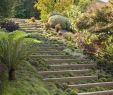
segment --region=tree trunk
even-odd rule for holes
[[[15,69],[14,68],[10,68],[9,73],[9,80],[15,80],[16,79],[15,76]]]

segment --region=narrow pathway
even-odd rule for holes
[[[48,39],[41,37],[43,38],[40,38],[43,43],[37,45],[36,47],[38,48],[36,53],[32,55],[32,57],[37,58],[42,57],[45,61],[47,65],[48,63],[49,69],[45,71],[41,71],[37,72],[43,77],[43,80],[49,83],[53,82],[54,83],[65,83],[71,88],[77,89],[79,90],[78,95],[113,95],[113,82],[100,82],[98,76],[96,68],[96,63],[86,58],[81,58],[80,56],[72,57],[71,55],[67,55],[63,50],[66,46],[60,43]],[[20,28],[20,29],[25,31],[28,32],[36,32],[40,34],[42,32],[38,32],[43,30],[40,22],[38,22],[35,24],[29,24],[25,23],[25,20],[21,20],[17,19],[16,22],[19,22]],[[100,87],[106,90],[98,91],[98,90],[94,92],[89,92],[85,91],[88,89],[95,88],[96,87]],[[86,93],[81,93],[84,91]]]

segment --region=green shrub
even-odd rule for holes
[[[51,16],[48,20],[48,22],[52,28],[55,28],[56,25],[60,24],[62,28],[62,29],[70,31],[71,29],[71,25],[68,19],[69,18],[67,18],[63,16],[57,15],[53,15],[55,16]]]

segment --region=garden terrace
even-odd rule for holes
[[[67,55],[65,51],[63,51],[67,46],[62,43],[58,43],[60,42],[50,40],[47,36],[47,38],[42,35],[40,35],[40,32],[38,33],[38,29],[39,28],[35,29],[35,30],[38,36],[39,33],[39,38],[41,38],[42,43],[38,45],[34,46],[37,48],[37,51],[31,56],[31,60],[33,57],[34,59],[41,58],[43,59],[46,65],[48,65],[48,69],[44,70],[38,70],[38,74],[42,76],[43,80],[44,81],[48,83],[48,84],[52,82],[53,83],[59,83],[63,85],[63,83],[67,83],[67,84],[69,88],[78,89],[78,93],[77,95],[112,95],[112,90],[113,83],[111,79],[111,82],[107,81],[99,81],[103,78],[98,77],[98,73],[97,64],[93,61],[87,58],[88,57],[83,57],[83,58],[79,56],[72,56],[68,54]],[[29,26],[28,25],[24,25],[25,28],[22,28],[22,24],[21,25],[20,30],[21,28],[26,31],[26,30]],[[95,92],[93,92],[89,90],[90,92],[87,91],[86,88],[88,89],[89,88],[95,89]],[[34,29],[32,28],[28,31],[33,32]],[[76,50],[80,53],[82,52],[80,50]],[[99,87],[97,91],[95,87]],[[86,93],[80,93],[82,92],[88,92]],[[42,28],[41,30],[43,31],[44,29]],[[35,68],[38,68],[36,65]],[[44,33],[46,32],[42,32],[42,34]],[[30,25],[33,27],[35,27],[31,25],[33,24]],[[105,87],[107,86],[108,88]],[[61,50],[60,48],[61,46]],[[100,88],[100,92],[99,90]],[[106,91],[103,91],[104,90]]]

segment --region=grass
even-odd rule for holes
[[[36,70],[34,70],[36,69],[32,67],[31,64],[27,63],[24,63],[20,64],[20,65],[16,72],[16,79],[17,77],[16,81],[8,82],[6,86],[5,85],[4,94],[2,95],[50,95],[50,94],[47,88],[44,84],[43,81],[42,83],[38,75]]]

